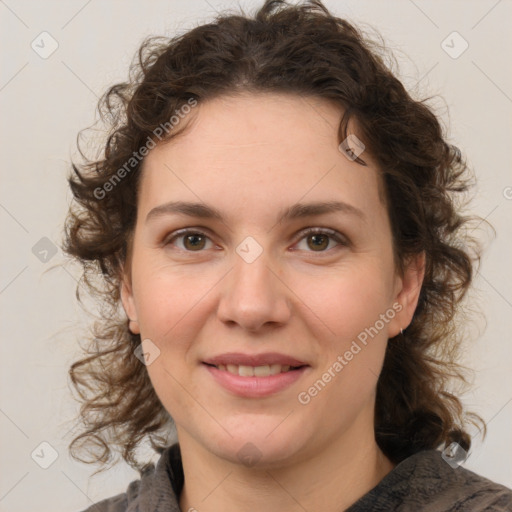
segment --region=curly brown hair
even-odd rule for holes
[[[280,0],[267,0],[255,15],[226,13],[175,38],[148,37],[141,45],[137,59],[131,63],[128,81],[111,86],[97,103],[100,115],[110,128],[101,158],[87,159],[77,143],[85,163],[75,164],[68,180],[75,199],[66,218],[64,250],[84,266],[77,294],[83,286],[101,306],[100,317],[94,324],[84,358],[72,364],[69,373],[80,400],[81,433],[69,444],[74,459],[106,465],[117,451],[131,467],[141,470],[145,467],[134,454],[144,439],[161,454],[174,423],[155,393],[145,367],[134,354],[142,339],[129,331],[127,318],[120,304],[120,285],[129,254],[136,216],[138,187],[142,159],[132,159],[144,145],[163,143],[183,132],[185,122],[161,136],[161,128],[187,104],[239,92],[276,92],[321,98],[337,103],[344,111],[338,130],[339,142],[347,137],[349,120],[357,127],[357,135],[381,170],[392,231],[396,270],[402,273],[409,258],[424,251],[426,256],[425,275],[416,311],[409,327],[389,343],[378,383],[375,410],[375,434],[378,445],[394,464],[421,450],[436,448],[455,441],[468,451],[472,441],[465,424],[486,425],[476,414],[465,414],[460,400],[450,387],[453,382],[468,384],[464,368],[457,363],[464,335],[456,319],[470,320],[463,300],[470,286],[481,251],[478,241],[470,236],[469,224],[484,221],[478,217],[462,215],[466,193],[473,184],[471,173],[459,150],[447,142],[441,124],[426,100],[414,101],[386,61],[387,49],[348,22],[334,16],[317,0],[293,7]],[[366,165],[360,156],[356,162]]]

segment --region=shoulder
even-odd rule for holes
[[[455,464],[451,465],[443,459],[441,452],[436,450],[426,450],[412,455],[399,464],[373,489],[354,504],[349,510],[350,512],[400,510],[418,510],[426,512],[437,512],[467,510],[474,512],[512,512],[512,490]]]
[[[179,512],[178,498],[184,481],[179,443],[175,443],[162,451],[157,464],[151,464],[140,474],[140,478],[131,482],[128,486],[127,491],[93,504],[81,512],[125,512],[129,510],[162,510],[168,512]]]
[[[93,504],[81,512],[126,512],[129,504],[138,497],[141,479],[137,480],[133,481],[128,485],[127,491]]]
[[[442,456],[441,452],[436,450],[427,450],[414,455],[411,461],[415,468],[414,477],[411,481],[412,490],[430,496],[437,505],[439,510],[470,510],[476,512],[492,511],[496,512],[505,511],[512,511],[512,490],[456,464],[450,465]]]

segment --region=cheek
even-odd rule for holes
[[[183,325],[191,326],[191,320],[201,309],[201,298],[206,296],[209,290],[214,286],[215,282],[210,273],[210,277],[203,273],[198,272],[182,271],[178,268],[171,268],[167,266],[144,265],[139,264],[139,271],[134,273],[134,291],[137,301],[137,309],[142,335],[162,342],[167,338],[176,339],[175,333],[180,331]]]
[[[204,277],[193,274],[181,275],[175,271],[171,272],[167,269],[159,269],[139,276],[138,304],[139,320],[142,339],[151,339],[159,352],[157,357],[147,370],[154,389],[164,406],[169,411],[177,424],[181,424],[191,415],[200,415],[205,413],[200,408],[196,410],[197,404],[192,397],[201,397],[201,392],[190,377],[197,364],[193,350],[196,342],[200,337],[208,307],[207,294],[214,284]]]
[[[304,291],[309,290],[306,303],[314,315],[322,321],[318,324],[323,326],[322,331],[328,339],[340,340],[342,345],[338,346],[339,350],[349,340],[356,339],[359,334],[374,325],[389,306],[390,291],[387,282],[379,271],[367,266],[360,269],[352,268],[331,276],[320,286],[311,286],[311,282],[303,281]],[[380,330],[384,331],[382,337],[387,332],[385,323],[384,329],[379,323]]]
[[[320,345],[321,363],[303,389],[302,401],[300,406],[313,415],[323,418],[334,425],[340,423],[349,424],[360,411],[373,400],[377,382],[382,366],[387,344],[387,323],[380,318],[387,312],[386,290],[383,281],[367,272],[359,274],[353,273],[349,278],[332,281],[328,288],[323,288],[324,294],[313,295],[308,305],[322,320],[325,326],[322,331],[326,334],[316,336],[316,342]],[[390,314],[386,319],[391,320]]]
[[[310,296],[309,307],[322,321],[322,334],[316,333],[317,342],[321,345],[321,364],[314,378],[327,382],[331,392],[323,393],[326,400],[331,401],[333,406],[341,400],[348,407],[365,400],[372,394],[383,363],[388,337],[388,325],[396,313],[389,305],[389,297],[388,282],[377,268],[367,267],[361,271],[356,270],[329,280],[329,286],[319,288],[317,293]]]

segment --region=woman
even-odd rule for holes
[[[88,453],[91,461],[106,464],[115,450],[142,475],[125,492],[90,507],[89,511],[229,511],[512,510],[512,491],[460,467],[471,445],[464,418],[479,424],[480,418],[465,413],[458,398],[447,390],[450,377],[464,378],[454,360],[461,337],[454,327],[457,309],[470,285],[479,254],[468,249],[475,241],[462,231],[472,219],[461,215],[455,203],[469,187],[469,172],[457,148],[446,143],[437,117],[421,102],[414,101],[384,63],[376,47],[347,22],[332,16],[319,1],[296,7],[268,0],[254,18],[226,15],[170,41],[147,40],[129,82],[111,87],[100,105],[112,128],[102,159],[75,166],[70,183],[76,201],[67,220],[66,252],[83,262],[87,284],[104,306],[88,357],[74,364],[69,372],[83,402],[84,431],[71,443],[72,454]],[[138,462],[134,452],[146,440],[161,454],[156,466]],[[178,442],[169,441],[174,426]]]

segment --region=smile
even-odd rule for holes
[[[212,378],[214,384],[218,384],[224,391],[228,391],[232,395],[245,398],[262,398],[274,395],[285,390],[291,386],[300,379],[305,372],[312,368],[307,365],[296,367],[288,365],[275,364],[255,366],[237,365],[232,364],[226,365],[215,365],[203,363],[203,366],[208,372]]]
[[[300,367],[293,367],[289,365],[274,364],[268,365],[256,366],[240,365],[230,364],[226,365],[220,364],[218,365],[214,365],[219,371],[226,371],[234,375],[245,377],[266,377],[295,370]]]

